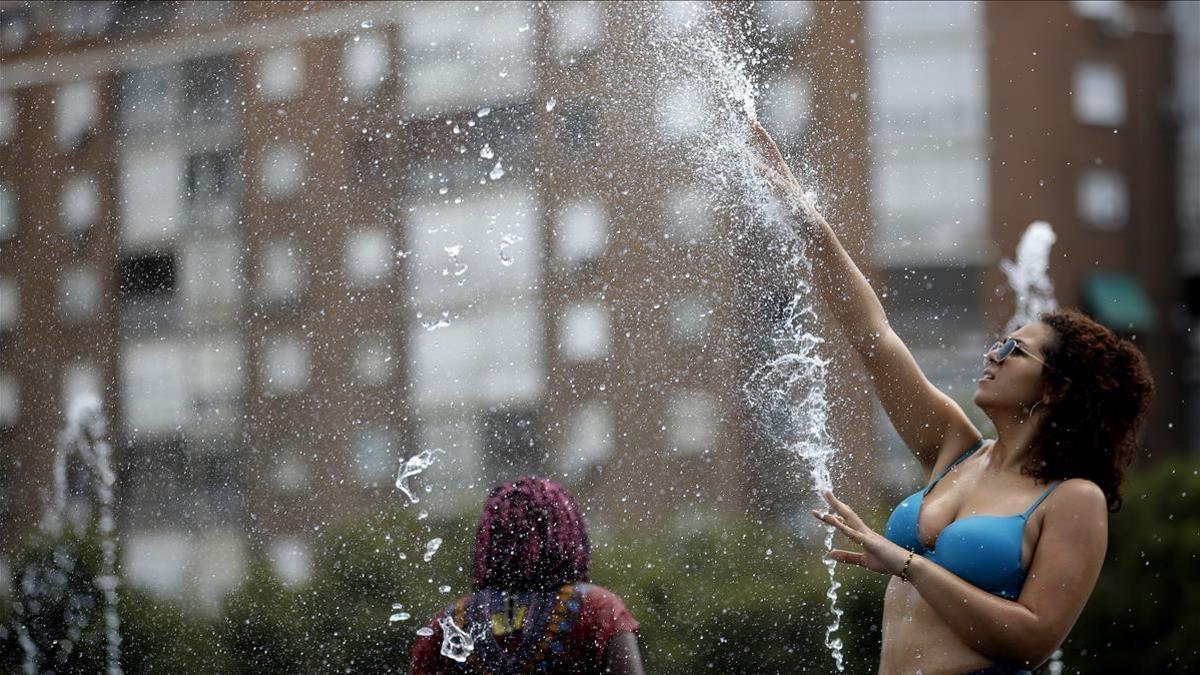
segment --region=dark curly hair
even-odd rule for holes
[[[1034,450],[1023,471],[1043,482],[1083,477],[1094,482],[1104,491],[1110,512],[1119,510],[1121,502],[1120,487],[1125,471],[1134,459],[1137,434],[1153,397],[1154,386],[1146,359],[1130,341],[1120,338],[1111,330],[1078,311],[1062,310],[1042,314],[1038,319],[1053,330],[1055,337],[1042,349],[1049,368],[1045,372],[1047,391],[1043,399],[1047,414],[1033,443]]]
[[[558,587],[568,583],[589,580],[590,548],[586,525],[572,496],[565,488],[550,480],[534,476],[526,476],[496,487],[486,500],[478,523],[472,569],[473,590],[493,589],[514,591],[541,590]]]

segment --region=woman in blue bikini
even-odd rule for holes
[[[876,295],[823,218],[812,208],[767,132],[753,121],[751,139],[764,160],[758,168],[793,214],[795,229],[808,240],[815,284],[870,374],[885,412],[922,467],[928,485],[898,504],[880,535],[829,492],[830,513],[812,513],[862,547],[862,552],[834,550],[831,558],[893,576],[885,595],[880,673],[1024,673],[1042,663],[1062,643],[1084,607],[1103,565],[1107,541],[1107,513],[1120,507],[1119,485],[1134,453],[1137,432],[1154,391],[1144,356],[1129,342],[1076,311],[1050,312],[997,342],[984,354],[984,365],[973,400],[995,424],[996,439],[984,439],[958,404],[930,384],[907,348],[890,327]]]

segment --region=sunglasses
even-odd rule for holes
[[[1045,360],[1035,355],[1018,343],[1015,339],[1010,337],[1002,341],[996,341],[984,352],[985,359],[990,356],[996,363],[1000,363],[1004,361],[1016,351],[1019,351],[1033,359],[1047,369],[1051,368]]]

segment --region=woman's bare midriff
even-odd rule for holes
[[[993,661],[969,646],[945,623],[911,585],[893,577],[886,590],[883,617],[883,643],[879,671],[883,675],[910,675],[916,673],[927,675],[959,675],[990,666]]]

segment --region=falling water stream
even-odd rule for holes
[[[769,355],[744,383],[743,392],[774,443],[803,460],[808,468],[808,482],[816,500],[822,490],[832,489],[831,461],[837,453],[828,431],[829,405],[826,390],[829,361],[821,354],[823,339],[817,335],[811,262],[806,255],[806,242],[794,232],[789,208],[778,201],[753,167],[755,156],[748,139],[748,121],[755,117],[758,88],[752,76],[753,69],[767,59],[767,55],[746,44],[745,31],[729,30],[729,17],[713,6],[696,4],[690,16],[677,18],[676,24],[659,20],[653,33],[651,57],[655,72],[664,78],[654,83],[661,87],[688,86],[701,95],[705,104],[697,114],[699,131],[686,146],[687,161],[720,201],[719,206],[737,220],[735,227],[747,230],[743,233],[773,243],[763,250],[782,259],[782,268],[794,271],[798,279],[782,320],[775,324]],[[831,619],[824,640],[839,671],[843,670],[843,641],[835,635],[843,611],[837,606],[840,583],[835,578],[836,562],[825,558]],[[825,549],[832,548],[834,528],[825,531]],[[733,21],[751,21],[746,17],[735,17]]]
[[[69,470],[72,456],[77,457],[92,488],[98,509],[96,526],[100,538],[101,560],[99,574],[91,581],[102,594],[105,649],[105,672],[111,675],[122,674],[120,625],[117,590],[119,586],[112,491],[117,477],[111,467],[112,450],[105,438],[107,424],[102,412],[99,396],[87,393],[72,400],[68,408],[67,424],[59,437],[53,464],[54,490],[41,524],[43,531],[56,541],[63,537],[68,513]],[[26,596],[41,596],[53,599],[68,600],[58,597],[69,592],[64,572],[69,572],[75,563],[68,554],[55,552],[52,563],[61,569],[37,569],[37,564],[26,569],[21,578]],[[17,637],[24,654],[23,670],[28,674],[43,670],[43,654],[31,637],[24,622],[29,616],[18,616]],[[77,641],[88,619],[83,612],[69,611],[67,617],[67,635],[55,636],[58,647]]]

